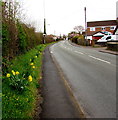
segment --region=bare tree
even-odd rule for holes
[[[3,17],[2,21],[3,25],[4,34],[8,34],[2,37],[4,38],[3,40],[3,44],[4,44],[3,48],[6,48],[4,47],[7,46],[8,52],[8,58],[13,58],[13,56],[17,54],[18,48],[18,43],[17,45],[18,41],[18,35],[17,24],[16,26],[17,22],[17,17],[16,17],[18,13],[19,7],[18,8],[18,3],[12,0],[6,0],[6,2],[2,2],[2,19]],[[5,38],[6,37],[8,38]],[[5,51],[4,49],[3,50]]]
[[[82,32],[84,29],[84,27],[80,25],[81,26],[75,26],[74,29],[75,31],[81,34],[82,34]]]

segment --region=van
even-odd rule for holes
[[[118,41],[118,35],[106,35],[104,36],[96,42],[100,43],[104,43],[108,41]]]
[[[118,41],[118,35],[110,35],[108,38],[107,42],[110,41]]]

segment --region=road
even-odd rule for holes
[[[67,41],[62,41],[57,43],[50,47],[50,52],[54,58],[55,58],[62,70],[71,88],[76,99],[81,106],[87,116],[87,117],[94,118],[116,118],[116,56],[111,54],[105,53],[103,53],[91,48],[81,47],[77,47],[72,45]]]
[[[80,117],[80,115],[78,111],[73,103],[69,93],[66,88],[64,84],[61,76],[58,71],[57,67],[54,63],[49,51],[49,46],[45,49],[43,57],[43,63],[42,70],[43,70],[42,74],[43,78],[41,83],[42,85],[41,93],[43,98],[43,104],[41,105],[42,109],[41,116],[41,120],[45,118],[47,120],[49,119],[50,120],[58,118],[76,118]]]

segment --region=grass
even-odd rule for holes
[[[2,80],[1,69],[0,71],[0,119],[2,119],[2,108],[1,110],[2,106]]]
[[[10,118],[8,119],[15,118],[32,118],[34,114],[34,110],[36,106],[37,89],[38,88],[40,87],[39,81],[41,78],[41,74],[42,56],[42,52],[45,48],[48,45],[40,45],[35,48],[27,52],[27,53],[17,57],[11,61],[10,61],[7,72],[5,74],[4,72],[2,87],[2,109],[2,118]],[[31,65],[32,62],[34,65]],[[31,76],[31,78],[28,77]],[[32,67],[34,66],[34,68]],[[17,73],[19,74],[16,74]],[[6,76],[7,75],[9,76]]]

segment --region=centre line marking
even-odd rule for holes
[[[76,51],[75,52],[80,54],[84,54],[84,53]]]
[[[107,61],[93,56],[89,55],[88,56],[95,59],[106,63],[111,64],[111,63]]]
[[[51,54],[54,52],[50,51]]]

